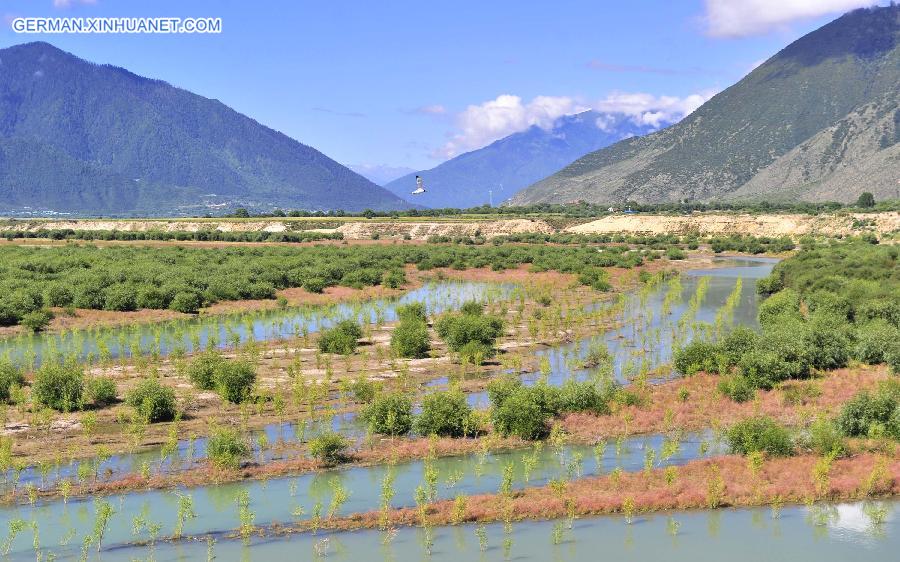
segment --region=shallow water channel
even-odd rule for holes
[[[676,282],[665,282],[647,292],[628,296],[619,327],[602,336],[614,358],[616,377],[623,381],[635,375],[635,363],[651,369],[669,360],[674,339],[690,337],[699,322],[714,324],[723,304],[737,293],[738,301],[726,323],[756,325],[755,280],[770,273],[774,259],[722,258],[718,268],[687,272]],[[235,529],[239,524],[237,497],[246,491],[258,526],[292,521],[299,506],[308,518],[318,502],[327,514],[336,487],[350,493],[338,514],[378,509],[382,482],[389,472],[395,476],[393,506],[413,506],[415,489],[425,477],[425,463],[418,461],[393,466],[357,467],[259,482],[246,482],[191,488],[197,518],[186,523],[185,534],[218,533]],[[664,436],[658,435],[608,442],[603,450],[590,447],[574,447],[531,449],[436,459],[431,466],[437,473],[437,498],[497,492],[505,465],[515,466],[515,487],[545,484],[549,479],[606,473],[618,467],[630,472],[643,469],[649,448],[655,451],[654,466],[681,464],[705,455],[720,454],[723,446],[709,434],[684,435],[677,447],[663,447]],[[83,537],[91,532],[95,519],[93,499],[72,500],[67,505],[60,501],[0,508],[0,530],[16,519],[38,522],[40,544],[62,556],[77,556]],[[116,546],[148,538],[146,529],[135,535],[131,528],[136,515],[161,525],[159,535],[171,535],[177,518],[178,493],[171,491],[149,491],[108,498],[115,511],[103,543],[110,549],[103,558],[147,557],[149,551]],[[591,341],[587,340],[543,351],[551,362],[550,383],[558,384],[571,377],[587,377],[587,371],[571,367],[588,351]],[[470,298],[489,295],[483,287],[476,284],[456,284],[457,293],[444,284],[440,297],[428,302],[430,311],[451,309]],[[373,548],[366,541],[380,542],[380,537],[369,532],[335,536],[329,558],[342,552]],[[253,558],[260,560],[279,553],[281,548],[309,548],[313,552],[310,540],[298,537],[254,545]],[[421,554],[414,531],[401,531],[391,547],[397,559],[418,559]],[[157,546],[156,559],[201,556],[193,545]],[[9,544],[11,554],[34,557],[32,530],[24,530]],[[543,538],[547,544],[528,552],[567,559],[568,540],[550,550],[549,529]],[[456,552],[451,531],[442,532],[436,540],[434,556]],[[239,543],[223,540],[216,551],[220,558],[229,559],[243,557]],[[133,469],[147,456],[127,455],[107,461]],[[293,438],[294,426],[266,428],[272,442],[284,432],[285,440]],[[517,524],[515,532],[526,545],[532,536],[522,530],[530,525],[541,529],[546,523]],[[352,417],[345,416],[331,422],[350,431],[360,431]],[[470,556],[476,556],[479,545],[470,528],[467,532]],[[423,300],[431,293],[413,292],[399,301]],[[580,526],[601,524],[604,519],[588,523],[577,521],[573,534],[577,539]],[[629,527],[635,532],[656,524],[650,521]],[[473,395],[473,403],[483,405],[487,399],[481,393]],[[195,455],[202,456],[204,443],[195,442]],[[22,480],[40,478],[31,470]],[[538,374],[525,375],[526,382],[534,382]],[[658,542],[668,548],[664,532]],[[739,292],[734,291],[738,280],[744,280]],[[188,445],[182,444],[180,455],[184,455]],[[484,556],[497,558],[489,549]],[[621,542],[622,527],[617,532]]]
[[[238,541],[220,541],[212,547],[217,560],[337,560],[341,561],[376,560],[401,562],[425,560],[456,562],[463,560],[497,560],[578,562],[602,560],[644,562],[650,560],[697,562],[843,562],[849,560],[860,562],[895,560],[900,549],[900,519],[896,515],[898,501],[867,503],[785,507],[774,517],[768,508],[678,512],[637,517],[630,525],[620,516],[576,519],[572,528],[560,521],[530,521],[512,524],[508,554],[504,552],[503,542],[506,536],[502,522],[483,527],[484,548],[474,525],[434,528],[430,555],[425,553],[422,529],[402,528],[388,544],[383,543],[384,534],[377,531],[293,536],[271,539],[256,539],[245,545]],[[154,558],[161,561],[202,559],[209,553],[206,543],[157,544]],[[148,548],[127,547],[103,552],[103,560],[129,560],[150,555]],[[870,509],[887,510],[886,519],[880,524],[873,524]]]
[[[396,320],[396,307],[413,302],[423,302],[431,315],[458,309],[462,303],[472,300],[485,301],[508,297],[515,289],[515,285],[456,281],[431,281],[397,298],[375,300],[361,303],[324,306],[311,306],[210,316],[200,316],[185,320],[140,324],[132,326],[69,331],[65,333],[43,333],[0,338],[0,357],[6,356],[15,362],[38,365],[46,354],[77,357],[81,360],[116,359],[123,356],[132,357],[138,354],[153,354],[164,357],[174,352],[191,353],[213,347],[222,349],[236,346],[249,340],[261,342],[297,337],[329,327],[344,319],[354,319],[362,323],[388,322]]]
[[[757,297],[754,281],[769,274],[777,260],[766,258],[716,258],[715,268],[686,271],[677,282],[669,281],[649,290],[628,295],[616,328],[596,339],[604,344],[614,359],[614,370],[617,380],[624,383],[640,369],[652,369],[671,360],[672,345],[682,322],[686,340],[692,337],[691,326],[712,323],[741,279],[740,297],[728,322],[735,325],[756,326]],[[425,302],[430,314],[457,309],[465,300],[509,297],[515,289],[512,285],[495,286],[478,283],[441,282],[426,285],[396,300],[373,303],[364,310],[334,307],[322,308],[317,316],[306,310],[301,318],[288,312],[274,313],[279,322],[273,323],[258,319],[258,339],[289,337],[289,327],[302,321],[311,330],[352,314],[372,322],[379,313],[388,321],[394,318],[396,305],[411,302]],[[100,466],[99,473],[115,475],[139,471],[145,461],[156,470],[173,470],[191,466],[191,461],[205,458],[206,438],[201,436],[192,442],[185,440],[179,442],[176,456],[160,461],[159,449],[130,454],[114,455]],[[330,420],[309,422],[302,428],[295,422],[271,424],[262,429],[269,443],[295,442],[301,435],[305,440],[324,429],[339,431],[353,439],[363,439],[367,430],[352,412],[336,415]],[[550,368],[548,383],[558,385],[570,378],[582,380],[590,376],[590,370],[575,367],[585,356],[596,338],[586,338],[580,341],[537,351],[537,355],[548,359]],[[60,478],[73,478],[77,474],[78,461],[55,469],[42,477],[37,467],[27,467],[20,476],[19,485],[47,483]],[[468,394],[468,401],[473,407],[486,408],[489,404],[486,391]],[[521,375],[526,384],[533,384],[542,376],[538,371]],[[701,284],[705,286],[702,297],[692,309],[691,302]],[[447,378],[441,377],[430,382],[429,386],[447,385]],[[263,461],[279,456],[276,451],[263,452]],[[273,332],[264,327],[283,326]]]

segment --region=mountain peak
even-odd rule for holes
[[[452,207],[465,208],[478,206],[491,202],[497,204],[509,198],[519,190],[565,166],[585,154],[626,138],[646,134],[656,130],[660,124],[644,124],[624,114],[603,113],[592,110],[558,117],[549,129],[535,125],[500,139],[482,148],[462,154],[429,170],[414,172],[386,184],[385,187],[400,197],[406,196],[415,187],[415,175],[423,176],[427,190],[424,194],[415,196],[415,201],[429,207],[438,208]]]
[[[897,161],[900,114],[898,110],[900,74],[900,6],[855,10],[796,40],[731,87],[718,94],[678,124],[642,138],[630,139],[589,154],[516,195],[512,203],[521,204],[583,200],[600,204],[634,200],[642,202],[670,202],[682,200],[709,200],[743,196],[751,192],[758,198],[823,200],[830,199],[855,200],[861,191],[871,191],[877,196],[894,196],[897,178],[887,174],[852,174],[844,169],[877,169],[878,163]],[[867,134],[859,124],[863,122],[878,123],[878,131]],[[837,176],[847,182],[841,191],[828,186]],[[792,151],[803,144],[809,149],[799,154]],[[779,170],[759,175],[773,166]]]
[[[361,210],[366,207],[385,209],[405,208],[410,205],[328,157],[217,102],[157,80],[141,77],[121,68],[87,62],[46,42],[31,42],[0,50],[0,197],[6,213],[29,207],[50,211],[95,214],[195,214],[241,206],[264,210],[285,208]]]

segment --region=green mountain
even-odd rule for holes
[[[623,114],[586,111],[578,114],[559,117],[551,128],[543,128],[536,125],[498,140],[485,147],[459,155],[429,170],[411,173],[383,185],[398,196],[405,197],[416,186],[415,175],[421,175],[427,187],[426,193],[415,196],[415,202],[431,208],[467,208],[487,204],[491,195],[495,204],[508,199],[512,194],[568,164],[587,153],[609,145],[624,138],[646,134],[659,128],[646,124],[642,124]]]
[[[629,139],[587,155],[512,197],[513,204],[583,200],[598,203],[631,201],[650,202],[747,198],[852,201],[863,191],[870,191],[878,198],[896,197],[900,172],[898,145],[900,85],[900,6],[855,10],[794,42],[731,87],[717,95],[678,124],[644,137]]]
[[[283,208],[363,210],[408,208],[409,204],[321,153],[259,123],[214,100],[115,67],[90,63],[45,43],[29,43],[0,50],[0,212],[28,210],[90,214],[193,214],[242,206],[262,210]]]

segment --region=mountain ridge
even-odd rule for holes
[[[489,189],[495,204],[507,199],[519,190],[570,163],[585,154],[629,136],[642,135],[657,129],[656,125],[642,124],[628,115],[588,110],[577,114],[562,116],[555,121],[552,127],[545,129],[535,125],[497,140],[484,147],[459,155],[428,170],[413,172],[383,185],[401,198],[415,189],[415,175],[423,176],[428,192],[416,197],[415,201],[432,208],[458,207],[463,209],[490,203]]]
[[[409,204],[318,151],[232,109],[216,99],[207,98],[156,79],[142,77],[124,68],[89,62],[46,43],[37,41],[0,50],[0,160],[6,164],[0,171],[0,205],[7,207],[38,207],[67,212],[134,212],[161,214],[186,209],[193,211],[241,206],[265,209],[277,207],[315,210],[337,208],[351,210],[408,208]],[[24,161],[14,147],[31,142],[37,151]],[[89,177],[95,177],[101,192],[91,194]],[[40,183],[32,181],[34,170],[41,170]]]
[[[900,6],[854,10],[795,41],[748,74],[743,79],[717,95],[679,123],[644,137],[629,139],[586,155],[554,174],[526,188],[511,199],[512,204],[557,203],[580,200],[596,203],[619,203],[629,200],[647,203],[738,198],[747,196],[779,198],[779,193],[792,193],[790,198],[815,200],[824,193],[803,183],[739,189],[798,146],[831,127],[865,104],[878,103],[882,96],[895,101],[900,83]],[[841,201],[851,201],[864,189],[882,197],[893,195],[894,186],[886,177],[874,185],[857,183],[839,192]]]

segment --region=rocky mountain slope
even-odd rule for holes
[[[626,140],[589,154],[515,195],[512,204],[584,200],[597,203],[730,199],[745,198],[854,201],[861,191],[872,191],[877,198],[896,197],[900,168],[897,152],[900,90],[900,5],[853,11],[792,43],[734,85],[720,93],[679,123],[648,136]]]

